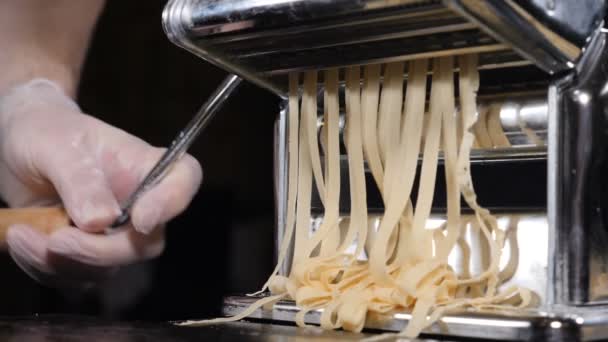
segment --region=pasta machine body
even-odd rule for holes
[[[501,101],[499,121],[509,141],[510,147],[479,149],[472,152],[472,162],[479,171],[497,165],[534,164],[543,167],[546,195],[531,205],[517,205],[506,200],[490,205],[498,215],[517,215],[518,222],[514,240],[519,252],[519,266],[511,282],[532,288],[542,298],[539,308],[522,312],[515,316],[466,312],[448,315],[424,332],[448,336],[505,340],[536,339],[567,340],[578,339],[591,340],[608,338],[608,192],[606,151],[608,147],[608,32],[603,27],[606,5],[603,0],[568,1],[564,0],[455,0],[433,1],[397,0],[170,0],[163,14],[165,32],[173,42],[209,62],[260,86],[286,99],[288,72],[474,53],[479,54],[481,83],[478,99],[482,102]],[[287,201],[287,104],[284,100],[276,125],[276,156],[277,242],[282,239]],[[293,321],[297,310],[291,302],[281,302],[272,310],[258,310],[251,317],[280,321]],[[252,302],[251,298],[231,297],[226,300],[225,314],[234,314]],[[388,331],[400,331],[410,318],[407,314],[398,314],[393,321],[372,327]],[[370,212],[382,210],[381,200],[373,195],[373,182],[369,181]],[[307,322],[318,323],[319,312],[310,312]],[[313,214],[310,227],[313,231],[322,217]],[[433,220],[442,220],[441,208],[437,206]],[[342,194],[341,200],[348,204],[348,194]],[[474,245],[475,234],[470,234],[469,242]],[[288,259],[281,272],[288,273]],[[501,174],[506,180],[514,174]],[[342,212],[349,213],[345,203]],[[537,139],[530,140],[530,131]]]

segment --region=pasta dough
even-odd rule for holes
[[[207,324],[240,319],[262,305],[270,305],[283,297],[293,299],[300,309],[295,322],[303,327],[305,314],[312,310],[323,309],[319,323],[326,329],[343,329],[359,333],[367,320],[390,319],[395,313],[410,312],[413,316],[401,336],[414,337],[444,314],[454,310],[517,309],[532,305],[534,296],[528,289],[518,287],[500,288],[513,275],[518,264],[514,232],[499,229],[496,218],[478,203],[471,178],[469,157],[475,138],[472,132],[477,117],[476,94],[478,86],[477,55],[467,55],[456,58],[452,56],[410,61],[404,96],[404,64],[400,62],[386,65],[380,87],[381,66],[366,66],[363,70],[363,83],[361,87],[361,67],[349,67],[344,71],[346,120],[344,139],[348,158],[351,214],[341,233],[339,211],[340,187],[339,110],[339,72],[335,69],[324,71],[324,127],[321,133],[325,160],[322,168],[316,128],[317,116],[317,71],[305,72],[303,85],[298,74],[290,75],[289,126],[289,184],[286,234],[279,252],[279,264],[284,260],[291,237],[295,235],[293,264],[289,276],[277,275],[275,270],[266,285],[274,295],[262,299],[238,316],[194,323]],[[438,154],[440,147],[444,150],[447,211],[446,222],[438,228],[430,229],[426,226],[431,210],[437,174]],[[367,214],[364,161],[368,164],[386,207],[377,225]],[[325,209],[322,223],[314,233],[310,232],[310,205],[313,179]],[[462,236],[466,226],[474,228],[482,241],[480,250],[472,250]],[[458,273],[448,263],[448,257],[456,249],[462,254],[462,264]],[[457,112],[455,107],[454,70],[455,62],[459,66],[458,82],[461,110]],[[418,194],[415,203],[411,197],[420,153],[422,157]],[[475,274],[471,271],[470,260],[473,253],[482,254],[482,271]],[[511,260],[501,270],[499,263],[505,241],[509,241]],[[488,134],[488,128],[485,124],[476,127],[486,135],[478,143],[483,147],[497,145]],[[475,214],[466,217],[461,215],[461,196]],[[426,99],[429,65],[432,69],[430,100],[427,109]],[[301,105],[298,100],[298,89],[301,85],[303,89]],[[346,252],[355,243],[354,252]],[[371,339],[385,338],[382,334]]]

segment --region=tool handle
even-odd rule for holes
[[[58,229],[70,226],[70,219],[64,209],[55,207],[53,208],[27,208],[5,209],[0,209],[0,245],[5,245],[6,241],[6,234],[10,226],[16,224],[25,224],[45,234],[50,234]]]

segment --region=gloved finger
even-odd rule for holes
[[[196,159],[189,155],[185,155],[172,169],[161,182],[147,192],[136,202],[131,214],[132,224],[137,231],[144,234],[148,234],[156,227],[167,222],[184,211],[196,193],[202,181],[202,170],[200,165]]]
[[[36,270],[45,273],[53,273],[54,271],[47,261],[47,252],[48,236],[45,235],[26,225],[16,225],[9,228],[6,236],[9,252],[13,257],[23,262],[17,262],[21,266],[28,275],[33,276],[33,271]]]
[[[40,151],[39,158],[40,162],[39,169],[53,184],[63,202],[66,209],[76,226],[88,232],[102,232],[120,213],[120,208],[111,187],[97,161],[82,147],[86,143],[83,138],[72,142],[69,146],[64,146],[60,149]]]
[[[7,233],[7,241],[9,248],[9,253],[18,266],[27,274],[32,278],[45,285],[54,287],[86,289],[91,287],[106,279],[116,271],[116,267],[97,267],[83,264],[48,251],[49,236],[41,233],[30,227],[23,225],[17,225],[11,227]]]
[[[119,266],[153,258],[161,254],[164,249],[164,229],[156,229],[154,234],[144,235],[137,232],[130,227],[128,227],[112,234],[92,234],[71,228],[60,229],[51,235],[48,242],[48,250],[53,253],[70,259],[86,265],[101,267]]]

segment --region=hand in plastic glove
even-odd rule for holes
[[[202,174],[198,161],[186,155],[159,184],[141,197],[132,210],[132,225],[114,234],[106,235],[102,233],[120,213],[119,201],[127,197],[157,161],[164,152],[127,133],[82,113],[76,104],[51,82],[44,80],[35,80],[13,89],[0,96],[0,195],[12,207],[63,205],[77,227],[65,227],[48,236],[24,225],[11,227],[6,235],[10,254],[21,268],[34,278],[52,285],[90,285],[116,267],[155,257],[162,252],[164,245],[163,224],[184,210],[200,186]]]

